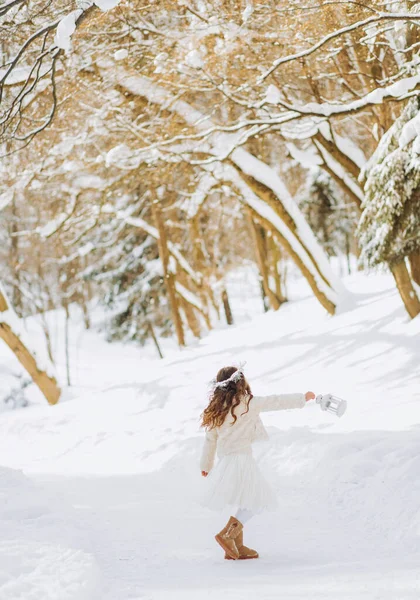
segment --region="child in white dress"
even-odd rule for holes
[[[241,369],[236,367],[226,367],[219,370],[215,380],[207,408],[203,411],[201,424],[207,431],[200,464],[201,472],[204,477],[208,476],[206,496],[203,500],[203,504],[212,509],[221,509],[228,505],[238,508],[235,516],[231,516],[227,524],[214,538],[225,551],[225,559],[245,559],[258,558],[258,552],[243,545],[243,525],[254,515],[265,509],[275,508],[277,504],[275,494],[261,473],[252,454],[252,442],[267,439],[268,435],[259,416],[261,411],[270,411],[304,407],[307,401],[316,398],[313,392],[267,396],[268,397],[254,397]],[[219,458],[217,465],[213,468],[216,450]]]

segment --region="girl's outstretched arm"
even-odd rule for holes
[[[204,476],[204,473],[208,474],[212,468],[214,464],[214,462],[217,444],[217,428],[206,431],[205,441],[203,447],[200,463],[200,469]]]
[[[315,399],[315,394],[312,392],[307,392],[306,394],[300,393],[263,396],[256,396],[252,398],[252,403],[256,408],[260,412],[292,409],[297,408],[303,408],[308,400]]]

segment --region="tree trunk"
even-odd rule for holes
[[[168,293],[170,306],[174,325],[179,346],[185,346],[185,340],[183,326],[179,310],[178,300],[177,298],[174,274],[170,271],[169,264],[169,258],[170,256],[167,244],[167,238],[164,224],[161,213],[160,206],[157,200],[152,203],[152,213],[159,236],[158,240],[158,246],[159,254],[162,264],[164,277]]]
[[[216,300],[215,296],[214,296],[213,292],[209,286],[209,301],[213,309],[215,310],[217,319],[220,320],[220,315],[221,317],[220,311],[220,307]]]
[[[337,292],[327,278],[308,246],[300,236],[297,225],[294,220],[273,190],[262,183],[253,176],[246,173],[237,165],[233,164],[240,177],[254,194],[271,208],[289,230],[291,235],[286,238],[270,220],[254,208],[249,200],[243,200],[251,210],[253,218],[275,237],[288,253],[309,284],[315,296],[330,314],[334,314],[336,306],[334,302],[328,295],[336,296]],[[289,240],[293,235],[293,242]]]
[[[323,147],[344,169],[354,180],[358,186],[358,178],[360,174],[360,169],[358,166],[351,158],[341,151],[338,147],[332,140],[328,140],[322,133],[318,131],[312,138],[318,141]],[[359,201],[359,209],[360,207],[360,199]]]
[[[359,216],[361,212],[361,200],[359,197],[343,178],[338,175],[327,163],[318,144],[314,140],[314,146],[318,149],[319,155],[323,161],[320,166],[335,182],[342,190],[352,200],[354,204],[357,209]]]
[[[88,331],[91,327],[91,321],[89,309],[89,303],[93,297],[92,283],[90,279],[84,281],[82,289],[82,297],[81,301],[85,327]],[[88,261],[86,255],[83,262],[83,268],[86,269],[88,265]]]
[[[64,339],[65,347],[66,368],[67,384],[69,386],[71,386],[70,365],[69,342],[69,322],[70,318],[69,307],[66,299],[64,307],[65,311],[65,341]]]
[[[49,328],[48,323],[45,317],[45,313],[41,313],[42,321],[42,326],[46,342],[48,355],[50,360],[53,365],[55,362],[52,349],[52,345],[50,332]]]
[[[49,404],[56,404],[60,398],[61,392],[56,379],[50,375],[37,364],[36,358],[22,340],[18,331],[14,331],[11,324],[1,321],[1,313],[9,311],[13,314],[13,321],[19,319],[13,312],[11,307],[5,294],[0,286],[0,338],[4,340],[33,380],[45,397]]]
[[[185,317],[189,327],[195,338],[200,339],[201,335],[201,330],[200,323],[196,315],[195,315],[193,307],[186,301],[182,297],[180,301],[185,315]]]
[[[335,305],[326,295],[321,289],[312,272],[308,268],[294,248],[290,243],[270,222],[255,211],[252,211],[253,217],[256,221],[261,222],[267,230],[270,230],[273,236],[284,248],[299,269],[311,288],[315,296],[326,310],[331,314],[335,314]]]
[[[345,236],[346,257],[348,275],[351,275],[351,256],[350,241],[350,237],[348,233],[346,233]]]
[[[249,227],[254,244],[256,258],[259,269],[261,283],[264,294],[268,299],[273,310],[278,310],[281,303],[277,297],[270,288],[269,283],[269,275],[267,265],[266,254],[264,240],[262,236],[262,228],[254,222],[250,209],[247,210]]]
[[[281,275],[279,269],[279,265],[281,258],[281,254],[280,249],[272,235],[269,239],[270,241],[271,257],[272,275],[275,282],[276,291],[276,295],[279,300],[281,304],[287,301],[285,294],[282,288],[282,280]]]
[[[420,251],[416,251],[416,252],[411,253],[408,258],[410,264],[411,276],[413,280],[416,284],[420,286]]]
[[[196,337],[200,337],[201,333],[201,325],[197,315],[197,313],[202,316],[209,331],[211,326],[207,309],[207,305],[203,310],[202,299],[178,281],[175,281],[175,289],[177,294],[178,302],[182,307],[188,324]],[[189,296],[193,296],[193,299]]]
[[[269,303],[269,301],[266,295],[265,290],[264,284],[262,278],[261,273],[259,273],[258,278],[259,276],[260,291],[263,304],[263,308],[264,312],[268,312],[269,308],[270,308]]]
[[[19,236],[17,235],[18,231],[19,215],[17,211],[17,206],[15,200],[15,196],[14,194],[11,206],[12,220],[10,234],[10,256],[9,260],[13,270],[14,275],[12,299],[14,309],[18,314],[22,314],[22,300],[20,274],[20,267],[19,258],[20,254],[19,249]]]
[[[91,323],[88,305],[88,301],[86,292],[84,288],[81,291],[80,296],[78,299],[78,304],[80,305],[83,315],[84,325],[86,330],[89,330],[91,327]]]
[[[211,329],[210,312],[209,305],[212,304],[216,306],[211,288],[208,281],[208,258],[205,256],[202,245],[202,237],[200,233],[199,222],[198,224],[199,213],[190,219],[190,227],[189,231],[193,249],[194,268],[202,275],[202,284],[198,291],[202,304],[206,324],[209,330]]]
[[[152,323],[149,321],[147,326],[150,336],[151,336],[156,348],[160,358],[162,359],[164,358],[154,330]]]
[[[420,302],[414,288],[404,259],[390,267],[396,283],[397,287],[406,309],[410,317],[413,318],[417,316],[420,312]]]
[[[224,287],[221,295],[227,323],[229,325],[233,325],[234,323],[233,317],[230,305],[228,296],[227,291]]]

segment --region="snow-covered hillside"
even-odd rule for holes
[[[152,351],[104,342],[101,334],[85,331],[75,321],[71,331],[71,355],[75,386],[65,392],[64,400],[54,408],[38,401],[27,408],[0,414],[0,564],[0,600],[85,600],[236,599],[403,600],[420,597],[420,463],[419,318],[409,323],[392,280],[388,276],[356,274],[345,281],[353,296],[341,314],[329,318],[315,300],[303,294],[276,312],[249,318],[254,300],[250,297],[239,326],[219,329],[181,352],[168,346],[164,361],[155,358]],[[228,517],[202,509],[195,499],[206,482],[199,474],[198,460],[203,436],[197,424],[205,402],[206,386],[219,367],[235,361],[247,361],[246,372],[255,393],[262,394],[289,391],[332,392],[348,400],[348,412],[341,420],[321,411],[313,402],[301,411],[265,414],[264,420],[271,434],[270,442],[256,446],[255,451],[278,491],[281,510],[255,517],[246,528],[247,541],[261,553],[259,561],[225,561],[213,537]],[[1,372],[11,373],[16,367],[6,347],[0,347]],[[59,362],[59,373],[64,374],[64,361]]]

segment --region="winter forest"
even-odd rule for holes
[[[338,600],[419,598],[420,512],[418,507],[420,299],[420,5],[417,1],[267,0],[0,0],[0,535],[0,600],[125,600],[181,598],[276,598]],[[199,425],[208,383],[220,367],[244,360],[251,384],[263,394],[296,391],[330,392],[348,400],[349,411],[341,420],[308,406],[303,417],[292,411],[267,417],[272,446],[259,451],[271,468],[281,500],[280,512],[249,524],[257,541],[265,530],[265,558],[250,565],[222,564],[211,536],[217,519],[193,500],[201,483],[196,474],[203,434]]]

